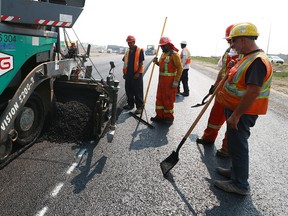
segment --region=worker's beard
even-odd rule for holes
[[[162,51],[165,53],[169,52],[169,51],[166,46],[165,47],[161,47]]]

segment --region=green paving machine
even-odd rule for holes
[[[0,28],[0,120],[1,127],[0,134],[0,161],[5,160],[11,153],[13,145],[27,146],[33,144],[39,137],[43,129],[45,121],[53,111],[57,100],[73,100],[77,99],[87,102],[89,107],[93,110],[93,120],[92,137],[98,139],[108,127],[113,131],[115,129],[117,94],[120,83],[109,74],[106,80],[96,80],[91,76],[92,66],[86,66],[85,63],[90,51],[90,45],[84,53],[80,55],[77,51],[68,56],[61,53],[61,47],[60,30],[73,27],[84,8],[85,0],[0,0],[0,13],[1,17]]]

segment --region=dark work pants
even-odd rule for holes
[[[254,126],[259,115],[249,115],[245,114],[241,116],[241,117],[237,126],[238,130],[227,127],[226,135],[227,137],[228,150],[231,157],[232,162],[231,173],[231,180],[240,188],[245,190],[249,190],[248,176],[249,178],[249,152],[248,139],[250,136],[250,127]],[[234,112],[228,109],[225,109],[225,115],[227,120],[230,116]]]
[[[182,81],[183,87],[184,94],[185,93],[189,93],[188,78],[188,73],[189,69],[184,69],[182,73],[181,79],[180,79],[178,88],[178,92],[180,92],[180,84]]]
[[[128,105],[134,107],[134,103],[136,106],[136,108],[141,108],[143,105],[143,74],[140,74],[138,78],[139,79],[134,79],[134,74],[127,72],[125,82],[125,88],[127,99],[127,101]]]

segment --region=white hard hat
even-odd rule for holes
[[[182,40],[180,44],[184,44],[187,45],[187,41],[183,40],[183,42]]]

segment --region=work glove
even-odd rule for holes
[[[134,75],[134,78],[135,80],[139,78],[140,74],[141,73],[136,72]]]
[[[154,63],[158,65],[159,65],[158,58],[156,57],[154,57],[153,62]]]
[[[172,84],[172,88],[178,88],[179,82],[176,80],[174,80]]]
[[[214,87],[216,86],[212,85],[211,86],[209,90],[209,94],[212,95],[214,92],[215,88]]]

